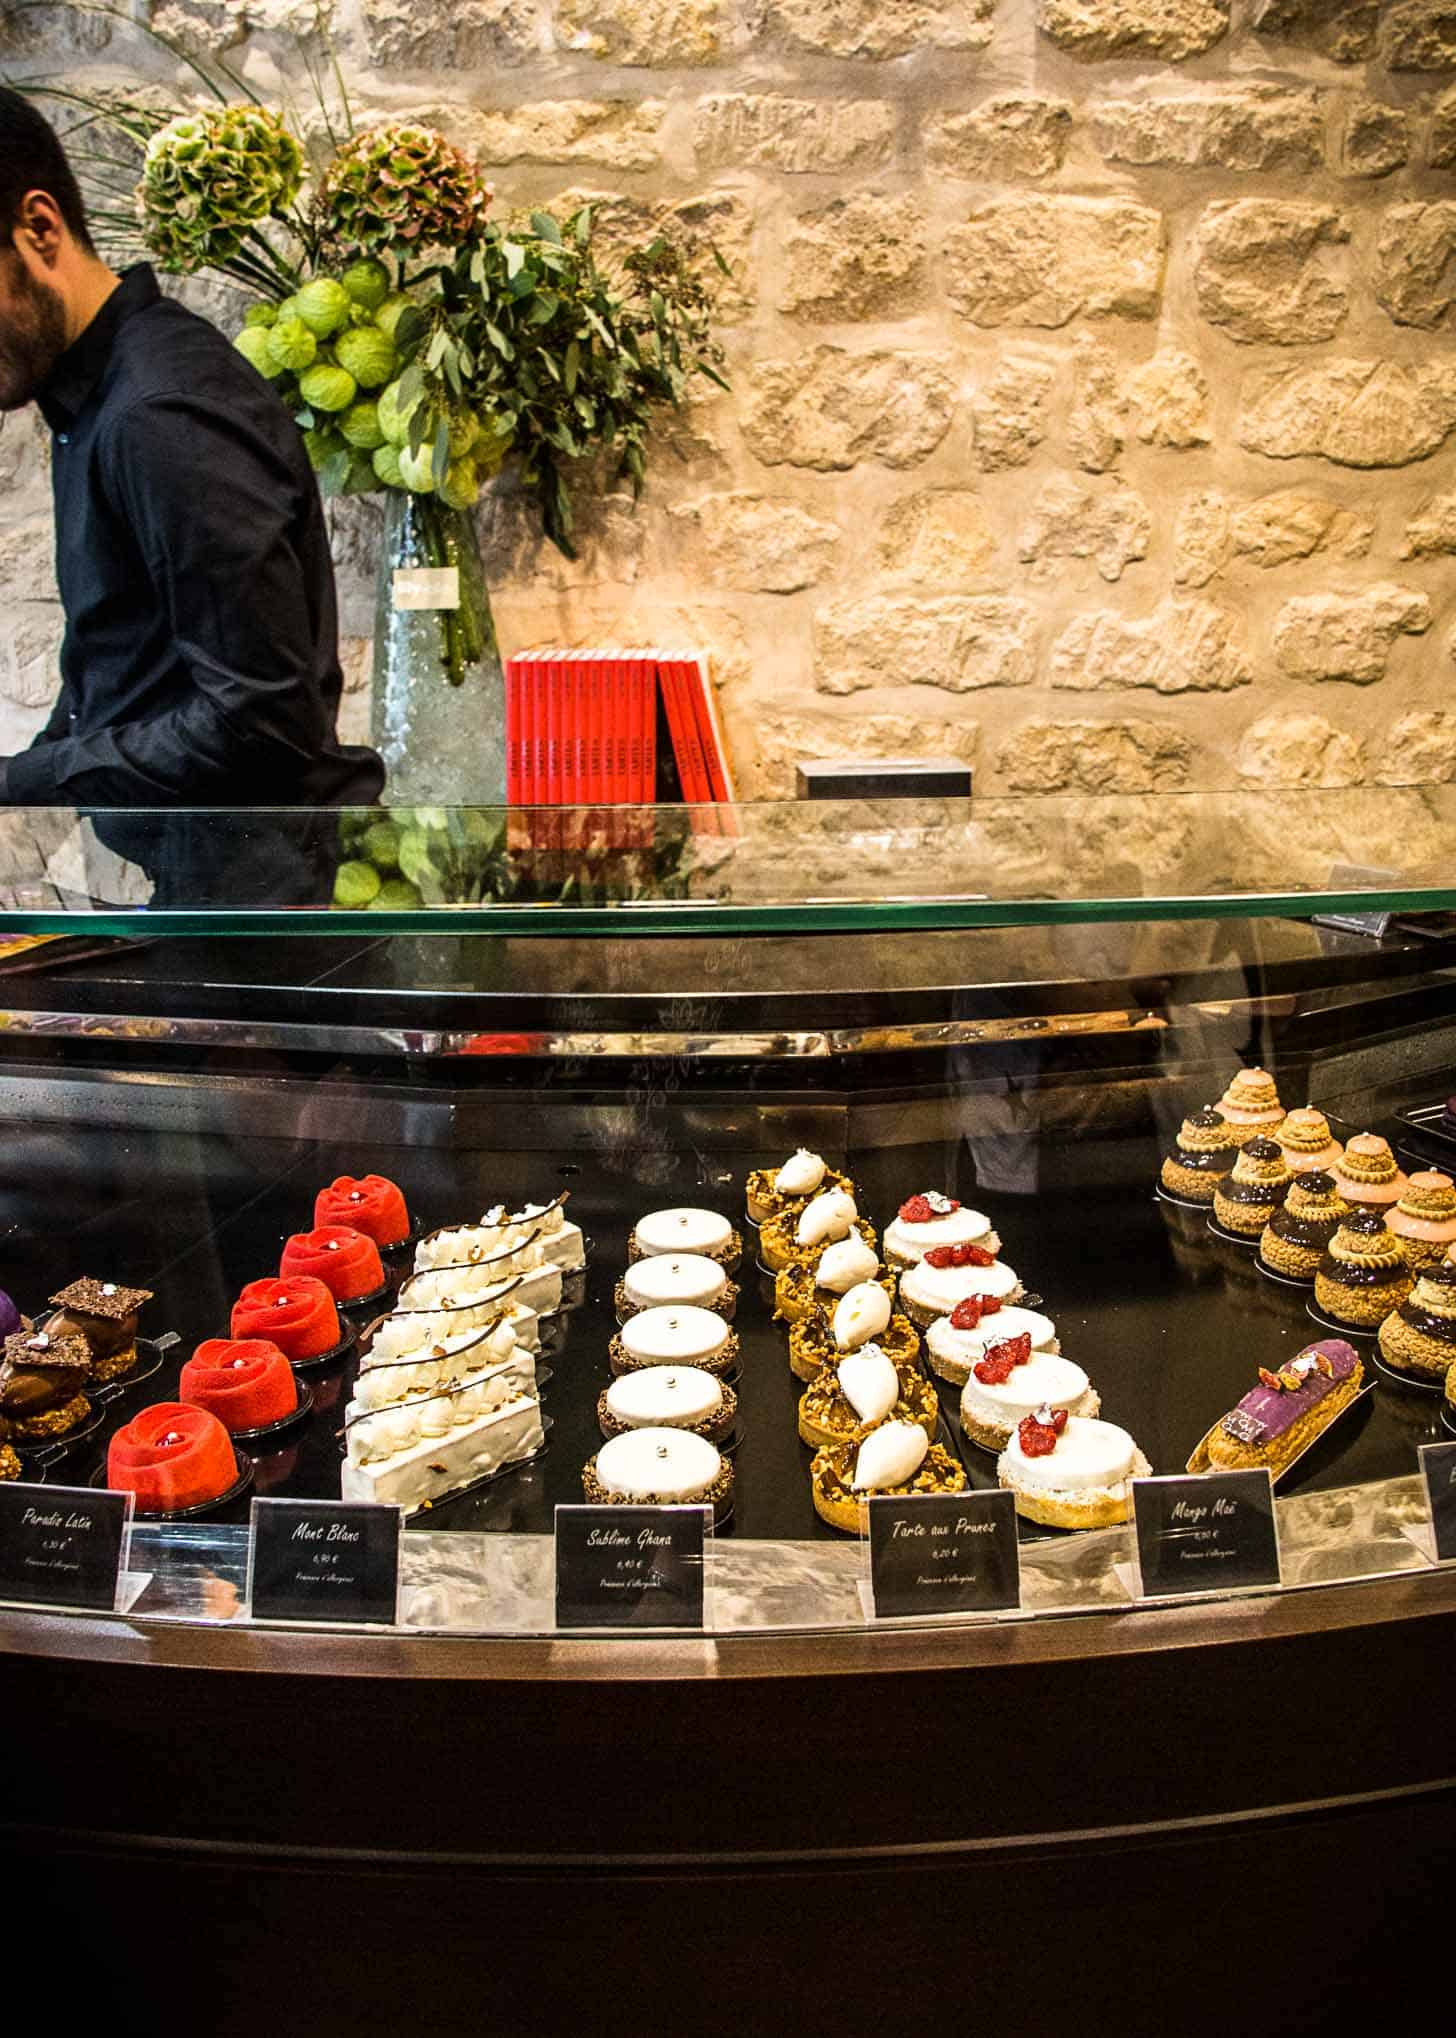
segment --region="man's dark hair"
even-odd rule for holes
[[[53,199],[74,239],[88,252],[95,252],[80,188],[57,133],[29,99],[9,88],[0,85],[0,246],[10,246],[22,201],[28,192],[42,190]]]

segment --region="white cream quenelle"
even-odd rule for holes
[[[891,1309],[889,1297],[877,1282],[869,1281],[853,1286],[837,1303],[833,1315],[833,1333],[836,1345],[841,1351],[854,1351],[879,1335],[890,1325]]]
[[[890,1413],[900,1396],[900,1381],[894,1365],[878,1346],[872,1344],[838,1362],[837,1375],[840,1388],[862,1423],[879,1423]]]
[[[918,1423],[884,1422],[871,1433],[859,1447],[851,1485],[855,1491],[901,1487],[914,1477],[929,1450],[929,1440],[924,1428]]]
[[[834,1189],[815,1197],[801,1213],[796,1228],[796,1241],[801,1246],[810,1247],[845,1237],[851,1231],[858,1213],[854,1199],[846,1190]]]
[[[841,1295],[859,1283],[873,1280],[880,1270],[880,1259],[859,1232],[852,1230],[848,1236],[827,1246],[822,1254],[815,1276],[817,1286]]]
[[[823,1158],[801,1147],[777,1172],[773,1183],[778,1194],[792,1197],[813,1195],[821,1186],[828,1170]]]

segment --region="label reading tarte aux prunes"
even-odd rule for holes
[[[868,1501],[870,1589],[876,1619],[971,1612],[992,1613],[1018,1609],[1020,1601],[1019,1552],[1014,1495],[1006,1489],[911,1497],[879,1496]]]
[[[131,1493],[16,1483],[0,1484],[0,1601],[104,1611],[116,1608],[120,1576],[124,1569],[133,1505]]]
[[[249,1604],[252,1619],[261,1620],[393,1625],[397,1621],[403,1512],[398,1506],[373,1503],[263,1499],[253,1501],[249,1549]]]
[[[1438,1562],[1456,1561],[1456,1442],[1422,1446],[1419,1451],[1420,1466],[1426,1486],[1434,1533],[1436,1558]]]
[[[1152,1598],[1255,1589],[1280,1585],[1281,1573],[1272,1481],[1267,1468],[1137,1479],[1131,1482],[1141,1596]]]
[[[704,1560],[711,1509],[701,1506],[578,1505],[559,1505],[555,1511],[556,1626],[563,1628],[703,1628],[705,1619]]]

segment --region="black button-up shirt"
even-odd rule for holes
[[[39,402],[52,434],[58,582],[67,619],[59,700],[43,733],[5,768],[5,795],[12,803],[91,807],[368,804],[383,787],[383,766],[372,751],[339,745],[335,721],[341,692],[334,579],[322,506],[299,433],[272,390],[215,327],[162,296],[151,269],[131,269],[93,322],[59,361]]]

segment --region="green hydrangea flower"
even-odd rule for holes
[[[293,317],[281,317],[267,333],[268,351],[276,372],[300,374],[312,366],[317,356],[318,342],[301,320]]]
[[[329,278],[318,278],[302,287],[293,301],[297,315],[319,340],[326,340],[342,330],[349,319],[352,301],[342,285]]]
[[[382,881],[378,872],[367,862],[352,860],[340,865],[335,875],[333,903],[343,910],[360,910],[369,907],[381,891]]]
[[[260,374],[271,380],[278,376],[281,371],[273,362],[269,331],[253,326],[245,326],[236,337],[234,344],[236,348]]]
[[[391,488],[403,488],[404,482],[400,464],[400,453],[397,447],[386,442],[372,453],[371,462],[375,476],[383,486]]]
[[[167,272],[186,274],[228,261],[239,253],[249,230],[266,218],[283,214],[299,194],[304,168],[301,146],[276,114],[254,105],[220,107],[180,116],[154,134],[147,145],[136,199],[145,243]]]
[[[395,375],[398,363],[394,346],[387,335],[373,325],[353,329],[341,334],[335,346],[335,356],[340,366],[346,369],[363,389],[377,389],[390,382]]]
[[[342,368],[327,362],[321,362],[302,373],[299,383],[299,392],[304,402],[315,410],[331,413],[347,411],[357,396],[357,387],[353,378]]]
[[[371,313],[377,313],[390,296],[390,280],[388,270],[377,260],[366,258],[352,263],[340,279],[344,288],[355,303]]]
[[[373,401],[365,399],[354,403],[339,420],[339,429],[348,443],[361,452],[372,453],[386,443],[379,424],[377,406]]]

